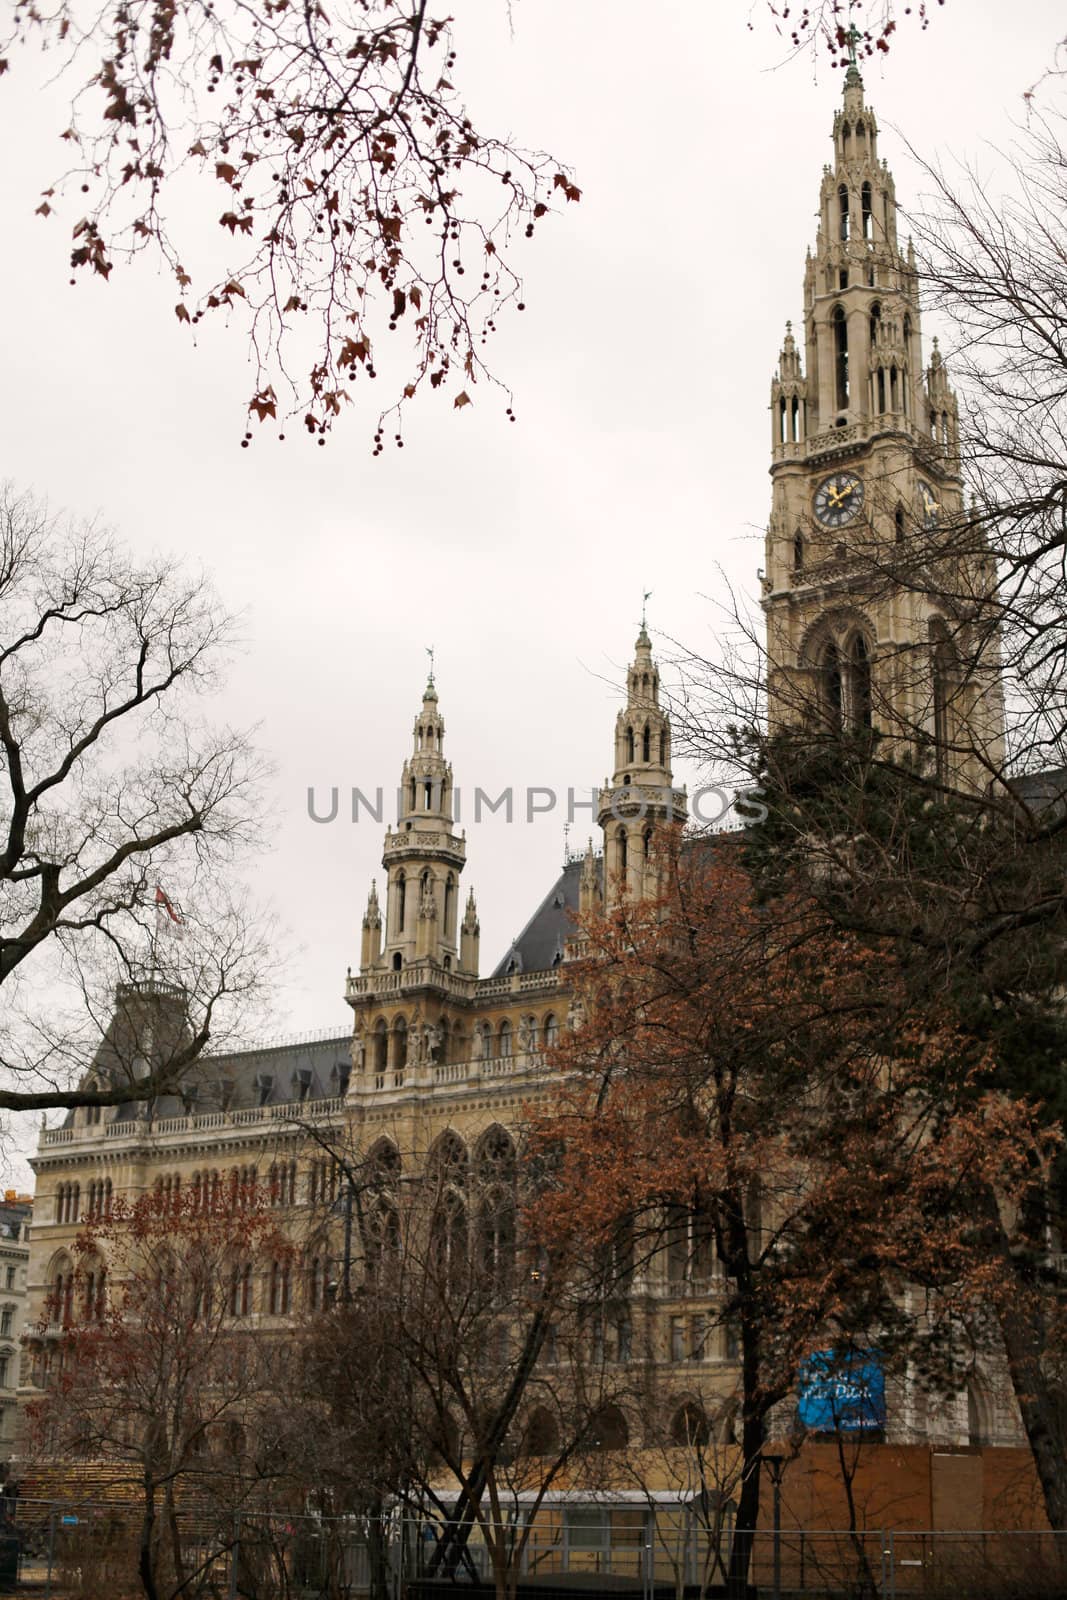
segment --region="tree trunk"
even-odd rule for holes
[[[138,1564],[138,1572],[146,1600],[160,1600],[155,1577],[153,1547],[155,1540],[156,1517],[154,1488],[150,1480],[146,1479],[144,1486],[144,1502]]]
[[[762,1412],[751,1414],[746,1411],[743,1417],[742,1451],[743,1461],[740,1496],[726,1588],[731,1600],[742,1600],[747,1593],[748,1577],[759,1513],[761,1464],[764,1439],[764,1418]]]
[[[1035,1307],[1035,1296],[1043,1293],[1031,1281],[1020,1284],[1020,1293],[1002,1305],[1000,1321],[1013,1387],[1043,1495],[1047,1519],[1054,1530],[1067,1530],[1067,1441],[1064,1437],[1061,1419],[1061,1398],[1043,1370],[1041,1358],[1045,1347],[1045,1318],[1039,1305]],[[1047,1288],[1043,1292],[1051,1296],[1053,1291]]]

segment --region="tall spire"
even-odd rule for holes
[[[397,793],[397,825],[387,834],[382,861],[388,876],[383,938],[376,952],[372,935],[368,945],[371,966],[400,970],[414,963],[450,971],[458,960],[458,880],[465,862],[465,839],[453,832],[453,773],[444,753],[445,724],[440,712],[430,650],[430,672],[413,726],[411,753],[403,765]]]
[[[643,613],[641,627],[634,646],[634,657],[627,674],[627,700],[616,719],[613,781],[600,794],[598,819],[605,836],[605,901],[609,908],[621,894],[643,896],[655,892],[649,859],[651,840],[658,826],[686,819],[685,792],[673,790],[670,717],[660,706],[660,679]]]
[[[767,615],[768,720],[772,728],[816,718],[857,731],[869,728],[921,752],[928,736],[936,743],[931,644],[943,623],[936,598],[893,588],[894,547],[924,535],[962,508],[956,402],[937,348],[924,372],[914,252],[899,244],[894,180],[879,152],[877,120],[866,100],[853,35],[841,102],[832,121],[833,162],[822,169],[818,231],[804,268],[804,361],[788,325],[772,387],[772,508],[767,530],[762,599]],[[1000,738],[995,729],[981,737],[989,748]]]

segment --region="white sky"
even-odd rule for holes
[[[274,800],[282,821],[256,881],[291,932],[287,981],[276,999],[279,1032],[345,1026],[350,1015],[340,999],[346,965],[358,965],[360,923],[371,876],[380,874],[382,827],[344,820],[347,789],[396,785],[425,678],[425,644],[434,643],[447,749],[463,790],[598,784],[610,767],[618,682],[631,653],[643,588],[651,588],[650,627],[707,652],[726,573],[753,590],[769,499],[768,387],[787,316],[800,321],[802,277],[842,74],[784,56],[759,3],[521,0],[509,8],[499,0],[470,0],[456,8],[459,83],[476,126],[548,149],[572,167],[584,195],[520,250],[528,310],[503,322],[490,361],[515,389],[517,426],[481,385],[470,408],[454,414],[450,397],[417,403],[405,424],[406,448],[370,459],[374,415],[354,410],[322,450],[292,426],[283,445],[266,428],[249,451],[238,448],[250,378],[241,334],[211,333],[197,350],[173,315],[174,287],[145,262],[102,283],[67,286],[68,211],[46,222],[32,215],[41,191],[63,166],[63,104],[25,57],[0,82],[3,322],[0,326],[0,472],[77,514],[99,514],[137,548],[183,552],[210,571],[226,604],[244,613],[247,644],[218,713],[234,723],[259,723],[259,742],[278,763]],[[916,198],[917,180],[901,139],[928,155],[986,158],[982,147],[1004,142],[1063,31],[1062,0],[1026,0],[1007,16],[1001,0],[949,0],[925,33],[903,20],[888,58],[863,68],[901,203]],[[468,871],[482,914],[482,973],[489,971],[550,885],[563,857],[562,812],[528,825],[491,819],[468,831]],[[328,827],[307,820],[306,789],[342,787],[342,817]]]

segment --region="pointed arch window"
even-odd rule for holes
[[[896,544],[903,544],[905,537],[905,514],[902,506],[898,505],[896,509],[894,518],[895,540]]]
[[[619,827],[616,837],[617,843],[617,860],[619,873],[624,879],[628,869],[628,841],[625,828]]]
[[[839,230],[839,239],[843,242],[847,242],[849,238],[850,215],[849,210],[849,196],[847,186],[841,185],[838,190]]]
[[[643,732],[642,739],[642,761],[649,764],[651,757],[651,735],[649,725],[646,721]]]
[[[659,765],[666,768],[667,758],[667,738],[666,729],[660,731],[659,742]]]
[[[800,530],[796,530],[793,541],[793,572],[800,572],[804,569],[805,555],[804,539]]]
[[[870,243],[873,239],[872,192],[870,183],[866,181],[861,186],[861,210],[863,238]]]
[[[406,913],[406,875],[402,869],[398,874],[396,882],[397,888],[397,914],[396,929],[398,933],[403,933],[405,929]]]
[[[634,732],[632,726],[628,726],[626,732],[626,760],[631,763],[635,760],[635,743]]]
[[[849,398],[849,362],[847,321],[844,308],[838,304],[833,311],[832,318],[834,345],[836,396],[836,403],[839,410],[847,409]]]
[[[455,907],[455,892],[456,884],[454,875],[449,873],[445,883],[444,893],[443,916],[444,935],[447,939],[454,937]]]
[[[501,1059],[510,1059],[512,1052],[512,1031],[510,1023],[506,1020],[500,1024],[498,1039],[499,1055]]]
[[[843,679],[840,656],[836,643],[830,642],[825,648],[821,660],[822,697],[825,717],[832,731],[837,731],[842,727],[843,707]]]
[[[947,782],[950,775],[950,756],[952,741],[951,711],[954,661],[952,647],[947,637],[943,623],[937,623],[933,655],[933,712],[936,773],[941,782]]]
[[[876,348],[880,337],[882,310],[880,302],[875,301],[870,308],[869,320],[870,340],[872,351]]]
[[[850,697],[849,716],[852,727],[856,730],[866,730],[871,728],[872,722],[871,697],[871,670],[868,646],[862,633],[857,632],[851,641],[850,656]]]

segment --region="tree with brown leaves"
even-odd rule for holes
[[[551,1191],[538,1203],[536,1226],[572,1250],[625,1220],[650,1254],[670,1247],[680,1227],[717,1264],[723,1288],[708,1299],[707,1326],[727,1331],[739,1368],[741,1483],[731,1577],[744,1579],[760,1506],[759,1468],[776,1408],[788,1401],[805,1358],[817,1347],[878,1348],[889,1364],[921,1348],[928,1363],[951,1358],[970,1310],[987,1301],[1004,1265],[970,1238],[969,1221],[975,1193],[996,1196],[999,1217],[1028,1182],[1032,1160],[1046,1149],[1029,1109],[998,1095],[990,1056],[936,1014],[911,1009],[894,973],[891,948],[826,930],[806,901],[786,895],[773,902],[758,900],[734,839],[664,846],[664,893],[658,901],[623,901],[613,914],[584,923],[589,955],[575,976],[578,1025],[560,1041],[556,1059],[565,1077],[558,1108],[542,1123],[541,1138],[561,1151]],[[929,1290],[930,1315],[921,1329],[905,1314],[905,1287],[917,1281]]]

